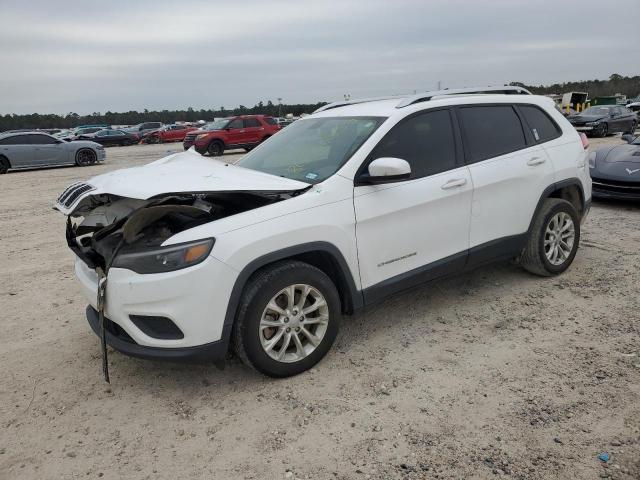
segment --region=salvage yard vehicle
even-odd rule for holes
[[[11,169],[72,165],[85,166],[91,165],[105,160],[105,152],[102,146],[93,142],[85,141],[69,143],[48,134],[40,132],[26,132],[18,133],[0,134],[0,174],[6,173]]]
[[[589,154],[589,163],[591,176],[593,184],[593,196],[601,198],[612,198],[632,200],[640,200],[640,137],[628,134],[621,137],[628,143],[620,145],[611,145],[599,148]]]
[[[90,140],[105,146],[126,146],[138,143],[139,139],[137,135],[120,130],[106,129],[93,133],[83,134],[78,136],[77,139],[84,140]]]
[[[123,131],[127,133],[135,135],[139,139],[150,132],[155,131],[163,127],[163,122],[144,122],[134,126],[121,129]]]
[[[187,134],[192,131],[198,130],[198,128],[186,125],[178,124],[173,124],[171,125],[166,125],[159,129],[148,133],[143,136],[141,140],[145,143],[156,143],[175,142],[179,141],[182,142]]]
[[[568,117],[569,122],[573,125],[577,131],[584,132],[595,136],[602,137],[619,132],[628,133],[632,133],[636,130],[638,123],[638,117],[635,113],[623,106],[610,105],[589,107],[582,112]]]
[[[275,120],[271,117],[260,115],[244,115],[219,120],[208,125],[209,130],[192,132],[186,135],[183,145],[185,150],[194,146],[196,151],[201,154],[207,153],[212,156],[221,156],[226,149],[235,149],[242,148],[249,151],[262,142],[278,132],[280,128]]]
[[[170,360],[221,361],[230,346],[245,364],[269,376],[284,377],[307,371],[326,354],[337,336],[341,314],[349,314],[417,284],[502,259],[517,259],[526,270],[541,276],[559,275],[571,265],[579,245],[581,221],[586,217],[592,199],[586,141],[554,107],[553,101],[517,87],[444,90],[405,97],[339,102],[323,107],[286,128],[233,165],[189,151],[165,157],[146,166],[111,172],[67,187],[54,206],[67,217],[66,241],[76,255],[75,272],[89,304],[86,313],[91,328],[102,338],[104,368],[107,344],[130,356]]]

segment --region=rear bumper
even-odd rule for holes
[[[134,342],[123,329],[113,322],[105,318],[105,335],[106,343],[121,353],[134,357],[141,358],[175,362],[198,363],[216,363],[225,359],[227,353],[231,327],[225,327],[221,340],[198,346],[175,348],[163,348],[140,345]],[[86,314],[89,325],[97,336],[100,336],[100,328],[98,312],[90,305],[86,309]]]

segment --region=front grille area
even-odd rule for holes
[[[71,206],[80,196],[89,191],[94,190],[95,187],[89,184],[81,182],[73,184],[63,191],[63,192],[58,198],[58,203],[62,205],[67,208]]]
[[[627,181],[620,181],[604,179],[592,178],[592,187],[595,193],[601,192],[605,194],[620,196],[628,196],[640,198],[640,181],[633,182]]]
[[[184,143],[185,142],[193,143],[195,140],[196,134],[187,134],[184,139]]]

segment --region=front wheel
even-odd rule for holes
[[[212,141],[209,145],[207,149],[208,153],[212,156],[219,156],[223,155],[224,149],[224,147],[221,142],[217,141]]]
[[[533,223],[526,246],[520,259],[521,265],[530,272],[542,276],[550,276],[559,274],[565,271],[572,263],[578,248],[580,237],[580,219],[574,206],[568,201],[555,198],[549,198],[544,201]]]
[[[637,123],[634,121],[633,121],[628,131],[627,131],[623,133],[630,134],[635,134],[635,131],[637,127]]]
[[[89,149],[81,149],[76,153],[75,164],[82,167],[95,164],[97,160],[97,155],[93,150]]]
[[[0,157],[0,174],[6,174],[10,168],[10,164],[8,160],[4,157]]]
[[[597,127],[596,132],[597,136],[599,137],[603,137],[607,136],[608,132],[608,124],[606,123],[602,123]]]
[[[312,367],[326,355],[338,333],[341,308],[337,289],[329,277],[317,268],[299,261],[287,261],[277,263],[258,272],[249,282],[242,296],[233,333],[233,344],[236,353],[245,364],[268,376],[275,377],[286,377],[298,374]]]

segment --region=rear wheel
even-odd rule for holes
[[[122,140],[120,143],[121,146],[128,146],[132,145],[132,140],[128,139],[124,139],[126,140]]]
[[[570,266],[576,254],[580,238],[580,219],[574,206],[568,201],[555,198],[549,198],[544,200],[543,204],[534,221],[527,244],[520,259],[520,263],[524,268],[532,273],[543,276],[550,276],[562,273]]]
[[[633,121],[630,126],[629,130],[623,133],[630,134],[635,134],[635,131],[637,127],[637,122]]]
[[[96,163],[97,159],[97,155],[93,150],[89,149],[80,149],[76,154],[75,161],[76,165],[84,167],[84,166],[88,166]]]
[[[212,141],[209,145],[207,149],[207,152],[212,156],[219,156],[223,155],[224,149],[224,148],[223,144],[219,141]]]
[[[0,174],[6,174],[10,168],[11,166],[9,161],[6,157],[0,156]]]
[[[245,364],[268,376],[285,377],[298,374],[310,368],[323,358],[333,343],[339,330],[340,300],[335,285],[324,272],[308,264],[297,261],[285,261],[273,265],[257,273],[248,283],[243,293],[233,333],[233,344],[236,353]]]

